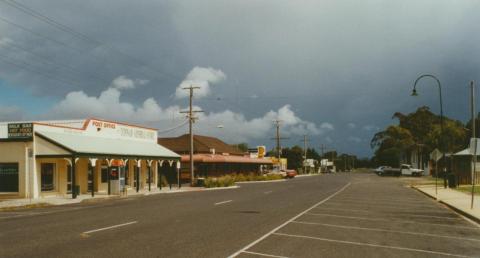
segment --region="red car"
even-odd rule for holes
[[[285,173],[286,171],[286,175],[285,177],[290,179],[295,177],[297,174],[298,173],[294,170],[286,170]]]

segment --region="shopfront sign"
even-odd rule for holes
[[[8,138],[15,139],[31,139],[33,136],[33,124],[31,123],[12,123],[8,124]]]

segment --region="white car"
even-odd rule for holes
[[[401,168],[401,173],[402,175],[413,176],[421,176],[423,174],[424,170],[420,169],[412,168],[412,166],[408,164],[402,164],[400,170]]]

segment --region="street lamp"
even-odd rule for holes
[[[439,80],[435,76],[428,74],[424,74],[420,76],[415,80],[411,96],[418,96],[418,94],[416,90],[416,86],[419,80],[425,77],[429,77],[434,79],[437,83],[439,91],[440,112],[440,140],[439,142],[441,147],[444,147],[443,140],[443,132],[444,128],[443,115],[443,108],[442,95],[441,84]],[[444,188],[448,187],[447,186],[446,175],[444,175]],[[442,162],[444,163],[445,154],[444,153],[445,150],[442,150]],[[436,169],[436,193],[437,191],[437,186],[438,172]]]

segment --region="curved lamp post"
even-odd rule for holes
[[[416,89],[416,86],[419,80],[423,78],[428,77],[432,78],[437,82],[439,91],[440,111],[440,140],[439,142],[441,147],[444,147],[443,140],[443,133],[444,127],[443,120],[443,108],[442,95],[441,84],[439,80],[434,76],[430,74],[424,74],[420,76],[415,80],[411,96],[418,96]],[[444,188],[448,187],[447,186],[446,175],[444,175]],[[436,169],[436,195],[437,193],[437,186],[438,172]],[[442,161],[444,164],[444,159],[445,155],[443,149],[442,154]]]

